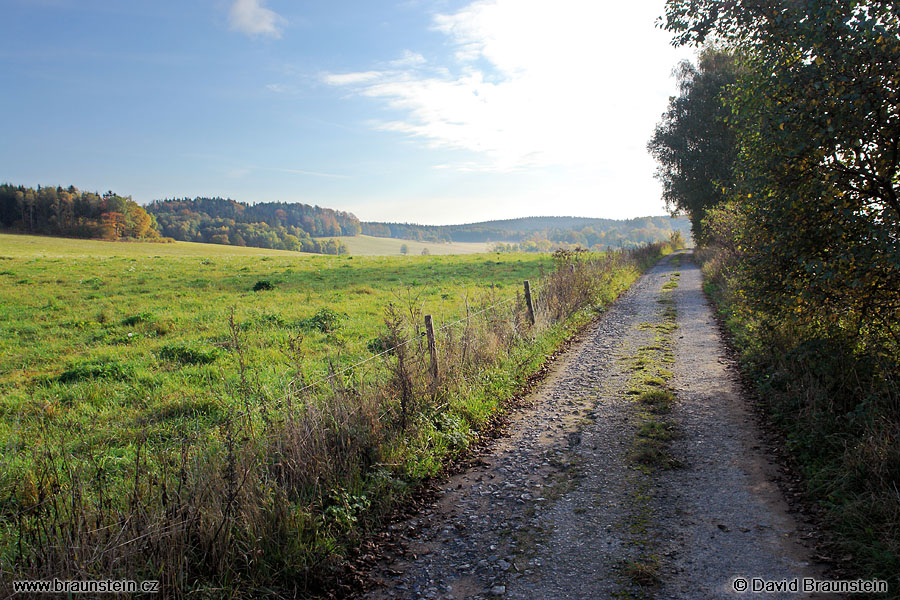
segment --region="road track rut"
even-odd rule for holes
[[[530,396],[530,406],[513,415],[505,436],[495,441],[476,466],[445,481],[435,504],[414,518],[392,525],[395,536],[404,541],[406,553],[385,561],[372,576],[379,585],[364,596],[372,600],[391,598],[468,599],[500,597],[522,599],[733,598],[732,581],[739,576],[785,579],[823,574],[809,559],[810,551],[799,542],[803,532],[773,481],[775,468],[761,447],[760,437],[702,290],[699,270],[686,254],[669,256],[643,275],[557,363],[549,376]],[[645,421],[657,418],[637,405],[635,386],[644,369],[642,356],[666,377],[677,398],[663,418],[674,432],[666,453],[679,468],[652,468],[635,461],[635,447]]]

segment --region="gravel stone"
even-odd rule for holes
[[[555,364],[547,378],[530,396],[531,406],[513,414],[505,437],[496,440],[477,465],[447,481],[433,510],[395,529],[408,535],[411,553],[387,558],[372,576],[385,584],[364,595],[369,600],[419,597],[415,590],[441,591],[447,597],[474,599],[488,595],[523,600],[536,598],[601,599],[636,597],[672,600],[735,598],[730,583],[738,576],[784,579],[808,576],[823,578],[822,568],[812,563],[810,550],[800,543],[801,525],[795,520],[774,480],[776,469],[761,448],[760,437],[702,289],[699,268],[689,259],[676,267],[669,256],[651,269],[603,313],[602,317]],[[661,287],[679,270],[679,286],[669,292],[676,308],[678,329],[672,335],[676,362],[664,366],[676,374],[670,382],[678,397],[667,419],[675,421],[680,437],[670,443],[671,452],[686,468],[645,473],[628,461],[637,425],[633,397],[625,393],[633,373],[626,358],[653,341],[656,331],[645,325],[662,323]],[[648,550],[658,559],[656,587],[640,586],[627,575],[627,566]]]

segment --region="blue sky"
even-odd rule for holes
[[[530,0],[301,2],[289,0],[106,1],[96,0],[0,0],[0,104],[5,142],[0,147],[0,181],[29,185],[71,185],[93,191],[113,190],[142,202],[165,197],[225,196],[244,201],[297,201],[351,211],[363,219],[445,224],[534,215],[568,215],[621,218],[665,213],[645,145],[675,86],[670,70],[691,51],[669,47],[667,34],[653,27],[664,6],[662,0],[622,3],[597,0]]]

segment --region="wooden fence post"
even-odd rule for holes
[[[433,324],[433,320],[431,315],[424,315],[427,341],[431,364],[430,363],[431,380],[431,393],[434,394],[436,393],[439,374],[439,369],[435,338]]]
[[[525,298],[529,319],[532,326],[535,324],[535,315],[532,297],[531,292],[530,283],[527,279],[524,282],[524,290]]]

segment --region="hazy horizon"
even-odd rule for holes
[[[666,214],[645,145],[676,87],[670,71],[690,51],[670,47],[668,34],[653,26],[664,7],[661,0],[626,7],[571,0],[553,4],[507,0],[404,2],[386,5],[358,2],[334,6],[296,5],[286,0],[212,0],[186,5],[172,1],[125,5],[107,0],[58,0],[40,3],[10,0],[0,27],[0,73],[6,83],[0,107],[9,116],[8,142],[0,151],[0,179],[17,185],[66,185],[130,195],[141,204],[168,197],[221,196],[244,202],[300,202],[352,212],[362,220],[451,224],[513,218],[522,214],[579,215],[617,219]]]

